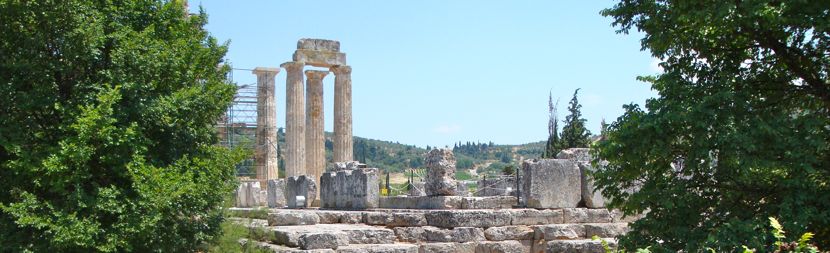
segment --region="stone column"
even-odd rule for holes
[[[306,175],[305,166],[305,99],[303,87],[303,70],[304,64],[300,62],[286,62],[280,66],[285,69],[287,74],[286,87],[286,155],[285,163],[286,169],[286,177],[290,177]]]
[[[279,72],[280,68],[271,68],[257,67],[251,72],[257,76],[257,119],[256,142],[255,155],[254,160],[256,164],[256,179],[262,181],[274,179],[278,179],[277,136],[276,121],[277,113],[275,99],[275,77]]]
[[[306,173],[318,182],[325,169],[325,147],[324,124],[323,95],[323,80],[329,71],[307,70],[305,72],[307,78],[306,83],[306,110],[307,114],[306,121]]]
[[[351,67],[345,65],[331,66],[331,70],[335,75],[334,118],[333,162],[353,161],[352,118],[352,96]]]

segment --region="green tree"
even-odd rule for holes
[[[585,127],[586,120],[581,116],[581,105],[579,104],[577,96],[579,89],[576,89],[570,102],[568,110],[570,114],[566,116],[562,130],[560,147],[563,149],[570,148],[585,148],[589,145],[591,133]]]
[[[608,160],[608,166],[594,174],[597,187],[611,199],[610,206],[620,208],[626,213],[647,212],[646,217],[632,224],[632,231],[620,240],[628,248],[652,246],[652,250],[697,252],[708,246],[720,251],[732,251],[741,244],[763,251],[774,251],[766,246],[773,241],[766,225],[767,217],[779,217],[788,232],[799,235],[809,230],[816,233],[816,243],[825,248],[830,245],[830,95],[827,76],[830,65],[830,21],[827,17],[830,5],[829,1],[715,1],[711,0],[651,1],[622,1],[601,14],[612,17],[620,32],[626,33],[633,28],[646,33],[641,45],[662,61],[663,74],[638,78],[649,83],[659,96],[646,102],[645,111],[636,105],[626,105],[624,114],[609,126],[606,140],[598,144],[598,159]]]
[[[223,199],[233,190],[234,168],[241,156],[214,145],[217,141],[214,124],[231,102],[235,89],[226,79],[227,67],[217,67],[226,53],[226,45],[219,45],[204,29],[206,14],[187,15],[181,3],[160,1],[0,1],[0,116],[0,252],[189,252],[220,232]]]
[[[549,136],[546,142],[545,147],[544,153],[542,154],[542,158],[554,158],[558,153],[561,149],[560,144],[561,144],[560,137],[558,130],[558,114],[557,110],[559,101],[558,99],[555,104],[552,99],[552,93],[549,93],[549,99],[548,104],[549,108],[549,117],[548,128]]]

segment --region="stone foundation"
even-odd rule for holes
[[[358,209],[377,208],[379,200],[378,177],[377,169],[360,169],[356,170],[343,170],[335,172],[331,172],[323,174],[320,180],[321,186],[320,190],[321,204],[321,208],[342,209]]]

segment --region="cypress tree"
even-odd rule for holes
[[[570,102],[568,110],[570,114],[564,120],[565,125],[563,126],[561,138],[561,148],[587,148],[590,140],[590,132],[585,127],[586,120],[581,117],[581,105],[579,104],[577,96],[579,89],[576,89]]]

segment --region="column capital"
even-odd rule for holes
[[[333,66],[329,69],[336,75],[345,74],[351,74],[352,69],[351,68],[350,66],[346,65],[335,65],[337,66]]]
[[[302,68],[306,65],[302,62],[288,61],[290,62],[286,62],[280,65],[280,67],[286,69],[286,71],[289,71],[297,69],[302,70]]]
[[[306,69],[305,74],[309,81],[310,80],[322,80],[329,72],[330,71],[312,70],[307,70]]]
[[[280,68],[264,67],[256,67],[256,68],[252,70],[252,74],[257,74],[255,75],[264,74],[273,74],[275,75],[279,73],[280,72]]]

